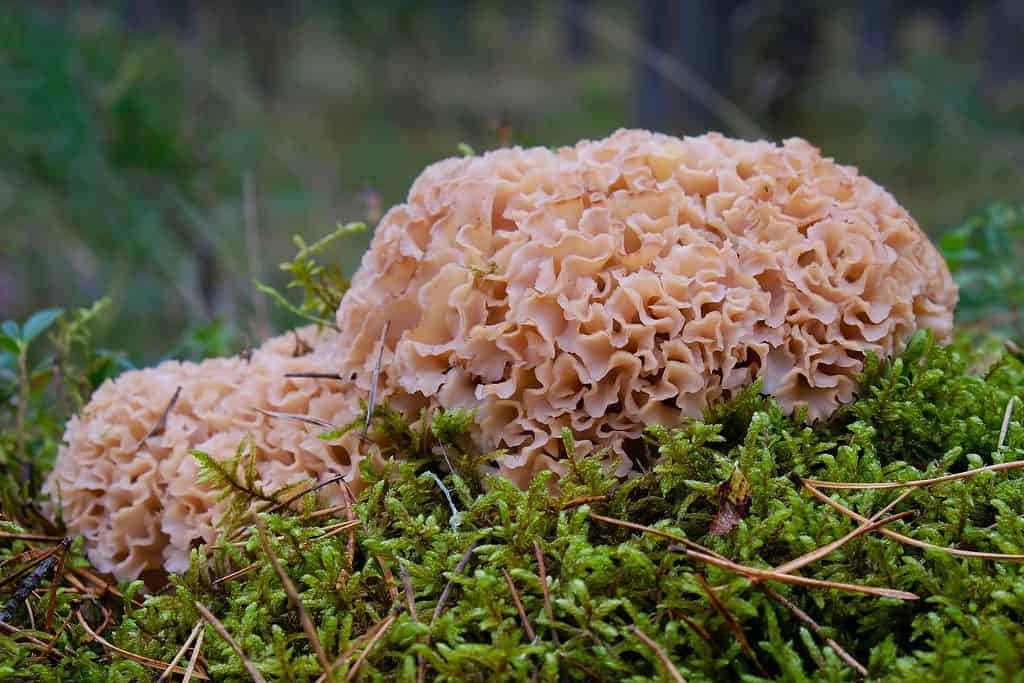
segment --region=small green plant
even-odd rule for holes
[[[292,261],[280,264],[281,271],[289,272],[291,279],[285,287],[301,289],[303,300],[297,305],[290,302],[285,295],[268,285],[258,282],[254,283],[259,291],[269,296],[278,304],[300,318],[327,327],[335,327],[333,317],[348,286],[348,281],[337,265],[320,263],[314,257],[319,255],[338,239],[366,230],[364,223],[338,224],[335,230],[309,245],[298,234],[292,238],[298,251]]]

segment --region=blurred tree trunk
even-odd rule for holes
[[[592,50],[592,44],[589,32],[585,28],[586,16],[591,9],[592,4],[591,0],[562,0],[562,17],[564,26],[565,46],[565,52],[572,62],[582,62],[589,58]]]
[[[719,93],[727,93],[732,42],[728,19],[736,7],[736,0],[643,0],[641,13],[642,37],[647,45],[674,57],[699,79]],[[645,59],[638,66],[636,102],[636,115],[639,125],[652,129],[697,132],[721,126],[716,115],[689,93],[669,84],[651,64]]]

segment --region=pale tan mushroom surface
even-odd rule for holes
[[[358,488],[358,461],[375,451],[360,443],[357,429],[330,444],[317,438],[324,428],[289,419],[269,417],[258,410],[311,416],[339,427],[358,419],[369,394],[384,331],[377,397],[414,420],[426,409],[472,409],[480,448],[508,450],[497,459],[497,472],[525,486],[539,470],[563,471],[562,429],[572,430],[578,455],[593,455],[624,476],[633,468],[626,451],[647,424],[676,425],[762,378],[763,390],[791,412],[804,407],[810,420],[822,419],[853,398],[866,355],[898,353],[915,330],[930,328],[941,342],[950,335],[957,292],[945,263],[909,214],[881,186],[826,157],[804,140],[745,142],[713,134],[684,139],[624,129],[607,138],[555,150],[514,148],[434,163],[414,182],[407,200],[386,213],[337,313],[338,332],[301,331],[314,350],[296,357],[292,334],[269,341],[250,357],[178,363],[127,373],[99,388],[82,415],[70,420],[55,468],[46,486],[71,530],[84,536],[92,563],[124,580],[150,569],[184,570],[193,543],[214,541],[220,509],[213,492],[199,484],[194,448],[226,462],[248,434],[254,441],[259,482],[267,490],[342,474]],[[183,389],[161,432],[146,439],[179,385]],[[339,372],[346,381],[284,377],[295,372]],[[322,491],[327,502],[341,502],[336,486]]]
[[[778,144],[732,140],[717,134],[682,139],[641,131],[620,130],[608,138],[554,150],[515,148],[434,163],[414,182],[407,200],[385,214],[337,315],[344,370],[356,372],[361,389],[368,390],[381,329],[389,324],[379,393],[402,403],[474,408],[481,445],[510,449],[500,462],[501,472],[523,484],[542,469],[560,469],[562,428],[573,431],[579,454],[609,447],[604,456],[624,475],[631,467],[623,446],[649,423],[673,425],[762,378],[764,392],[775,396],[787,412],[805,406],[810,420],[824,418],[855,395],[855,379],[869,351],[882,356],[900,351],[916,329],[931,328],[940,341],[949,337],[957,292],[944,261],[910,215],[882,187],[798,138]]]
[[[199,461],[190,454],[195,448],[224,463],[231,459],[247,436],[252,439],[259,483],[267,493],[297,482],[319,482],[337,474],[352,472],[361,456],[356,431],[328,444],[318,438],[325,428],[282,417],[271,417],[256,410],[311,416],[342,427],[360,416],[359,399],[343,383],[329,380],[284,377],[287,372],[331,372],[332,333],[305,329],[298,334],[322,349],[294,357],[295,337],[292,333],[268,341],[249,358],[212,359],[198,363],[167,362],[153,368],[128,372],[98,388],[83,413],[67,423],[64,445],[44,489],[51,494],[51,511],[59,507],[70,532],[84,536],[89,558],[96,567],[121,579],[135,578],[149,568],[183,572],[188,566],[190,548],[197,542],[213,542],[221,506],[215,503],[216,493],[198,483]],[[145,438],[161,418],[177,387],[182,389],[160,433]],[[326,502],[341,502],[339,489],[330,486],[321,491]]]

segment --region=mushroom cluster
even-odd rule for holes
[[[512,148],[433,164],[414,182],[407,200],[386,213],[337,313],[337,332],[305,330],[313,352],[295,356],[290,336],[272,340],[246,359],[213,359],[200,364],[172,363],[124,375],[99,389],[81,417],[71,420],[48,490],[60,499],[69,528],[85,536],[90,558],[99,568],[126,579],[149,569],[182,570],[194,540],[213,541],[218,511],[214,494],[196,482],[195,448],[224,461],[247,435],[252,439],[259,477],[271,490],[303,479],[321,482],[339,473],[358,484],[358,462],[367,451],[352,433],[330,443],[317,439],[317,428],[301,421],[274,419],[264,411],[305,414],[340,426],[356,419],[377,378],[376,394],[415,420],[424,408],[471,408],[480,447],[509,449],[498,463],[499,473],[525,485],[539,470],[561,471],[561,430],[573,431],[578,453],[600,457],[624,476],[631,468],[627,447],[647,423],[677,424],[756,381],[788,411],[805,409],[808,420],[822,419],[853,397],[866,354],[898,353],[915,330],[929,328],[940,341],[950,335],[957,293],[944,261],[908,213],[881,186],[824,156],[804,140],[746,142],[711,134],[685,139],[626,129],[607,138],[557,150]],[[146,438],[177,386],[183,389],[161,432]],[[351,382],[284,377],[301,372],[337,372]]]

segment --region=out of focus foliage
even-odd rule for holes
[[[0,4],[0,151],[5,162],[0,166],[0,318],[26,318],[32,311],[56,305],[82,307],[107,294],[113,304],[94,334],[99,344],[125,350],[137,361],[151,362],[169,351],[195,357],[197,340],[168,344],[192,329],[207,328],[206,341],[236,350],[291,322],[282,311],[267,319],[251,284],[253,277],[281,291],[289,276],[270,267],[288,256],[295,231],[321,233],[341,220],[363,219],[371,228],[384,210],[404,196],[412,179],[427,163],[455,154],[460,141],[482,151],[503,144],[566,144],[635,123],[640,67],[632,50],[577,26],[587,46],[568,54],[565,6],[589,6],[597,18],[642,41],[648,38],[636,4],[613,0],[585,3],[353,3],[193,3],[193,23],[138,26],[124,19],[121,2],[55,3],[19,1]],[[740,3],[727,47],[739,80],[721,94],[754,113],[766,137],[803,136],[885,185],[935,237],[998,197],[1018,202],[1024,182],[1024,124],[1018,108],[997,106],[984,90],[984,22],[965,19],[957,40],[948,37],[927,12],[902,20],[901,47],[890,62],[874,70],[860,69],[855,2],[827,11],[821,3],[785,3],[812,17],[817,46],[798,82],[766,65],[764,51],[804,42],[781,39],[776,2]],[[332,249],[330,258],[352,272],[369,232]],[[764,107],[759,94],[772,84],[789,89],[785,107]],[[683,95],[679,85],[663,85],[666,99]],[[666,133],[701,132],[672,123]],[[706,124],[736,135],[724,121]],[[791,53],[768,55],[777,66]]]
[[[990,330],[1002,330],[1024,340],[1024,204],[995,203],[943,237],[940,246],[960,287],[959,317],[960,323],[971,324]]]

